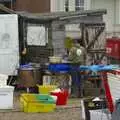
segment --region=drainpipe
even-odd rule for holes
[[[115,38],[116,34],[115,30],[117,29],[115,29],[116,21],[116,13],[117,15],[116,11],[117,13],[116,8],[116,4],[117,0],[114,0],[114,21],[113,25],[114,23],[113,28],[113,35]]]
[[[13,0],[11,0],[11,9],[13,9]]]
[[[118,7],[119,11],[118,15],[119,13],[119,19],[118,20],[119,22],[118,23],[120,24],[120,0],[119,0]]]

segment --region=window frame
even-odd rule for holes
[[[69,0],[65,0],[65,12],[68,12],[69,10]]]
[[[85,0],[75,0],[75,11],[82,10],[86,9],[85,8]]]

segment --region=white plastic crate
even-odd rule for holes
[[[90,120],[111,120],[111,115],[107,110],[101,109],[103,110],[92,110],[88,111],[90,112]]]
[[[108,81],[109,86],[112,97],[114,104],[116,100],[119,99],[120,99],[120,71],[116,71],[118,70],[114,71],[114,75],[113,73],[107,73]]]
[[[12,109],[13,107],[13,97],[14,87],[10,86],[2,86],[4,87],[0,87],[0,109]]]
[[[81,114],[82,115],[81,118],[83,120],[89,120],[87,119],[92,120],[111,120],[111,115],[108,109],[105,108],[101,109],[103,108],[99,109],[95,108],[94,110],[90,109],[89,110],[86,106],[85,108],[86,105],[84,104],[85,102],[83,101],[86,101],[82,99],[81,102],[81,109],[82,107],[81,111],[82,109]],[[86,113],[86,112],[89,114],[88,116]]]
[[[6,86],[7,84],[8,75],[0,74],[0,86]]]
[[[0,80],[4,80],[8,79],[8,75],[2,74],[0,74]]]
[[[0,80],[0,87],[8,85],[7,84],[6,80],[5,82],[1,82]]]

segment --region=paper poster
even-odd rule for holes
[[[45,46],[46,44],[46,31],[44,26],[28,26],[27,33],[27,41],[28,45],[32,45],[41,46]]]

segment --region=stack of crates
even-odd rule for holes
[[[38,89],[40,94],[50,94],[50,92],[58,88],[57,87],[56,85],[38,85]]]
[[[22,111],[24,112],[31,113],[46,112],[53,112],[55,110],[56,106],[55,102],[56,104],[56,102],[53,98],[53,97],[49,95],[35,94],[22,94],[20,98],[20,106]]]

